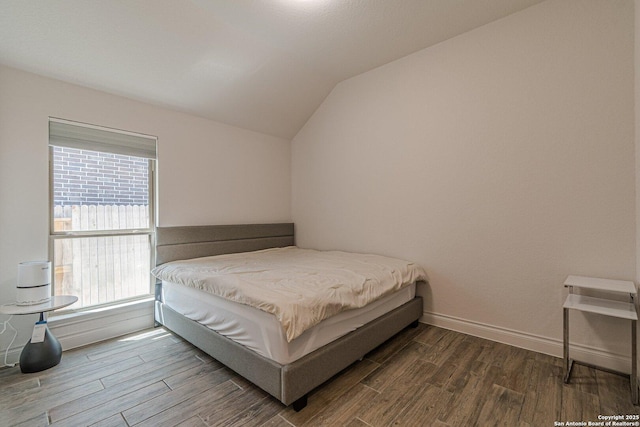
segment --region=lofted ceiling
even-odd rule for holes
[[[288,139],[294,136],[334,87],[341,81],[538,3],[543,0],[174,0],[50,0],[46,1],[0,0],[0,63],[53,78],[166,107],[248,129]]]

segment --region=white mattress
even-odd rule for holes
[[[162,301],[177,312],[255,351],[259,354],[284,365],[292,362],[302,357],[411,300],[415,295],[415,284],[405,287],[362,308],[344,311],[317,324],[292,341],[288,343],[281,324],[274,315],[250,306],[230,301],[201,290],[169,282],[163,280],[162,293]]]
[[[413,282],[426,279],[426,271],[414,262],[373,254],[333,251],[323,251],[290,246],[253,251],[173,261],[158,266],[152,270],[152,274],[159,279],[203,290],[228,300],[251,306],[275,315],[280,322],[289,342],[301,335],[304,331],[326,319],[345,310],[360,308]]]

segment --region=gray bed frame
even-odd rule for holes
[[[407,303],[290,364],[282,365],[262,356],[247,348],[178,313],[167,306],[158,297],[155,306],[155,318],[157,322],[182,337],[276,398],[286,405],[292,405],[297,412],[306,406],[308,393],[408,326],[416,326],[422,314],[422,299],[417,297]],[[156,231],[156,265],[176,260],[249,251],[294,245],[294,225],[290,223],[277,224],[224,225],[206,226],[159,227]]]

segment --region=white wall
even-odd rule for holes
[[[158,136],[158,226],[290,221],[290,143],[286,140],[253,132],[50,79],[5,67],[0,67],[0,305],[14,300],[18,262],[48,258],[48,116],[57,117]],[[19,338],[13,347],[20,347],[28,340],[33,319],[29,315],[11,320],[20,330]],[[0,352],[7,347],[11,333],[0,334]],[[0,316],[1,323],[7,316]]]
[[[636,212],[636,288],[640,282],[640,0],[634,0],[634,58],[635,74],[634,85],[635,129],[635,163],[636,173],[635,188],[636,202],[635,206]],[[636,301],[637,310],[640,306],[640,302]],[[640,336],[640,330],[637,335]]]
[[[430,284],[421,291],[426,296],[424,321],[561,356],[563,281],[568,273],[635,280],[634,49],[633,1],[550,0],[339,84],[292,142],[292,212],[299,246],[375,252],[415,260],[427,268]],[[572,319],[572,339],[589,359],[628,371],[629,325],[606,318],[576,314]]]

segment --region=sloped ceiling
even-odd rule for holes
[[[337,83],[341,81],[528,7],[543,0],[139,0],[50,0],[46,1],[0,0],[0,63],[24,70],[208,118],[240,127],[288,139],[294,136]]]

